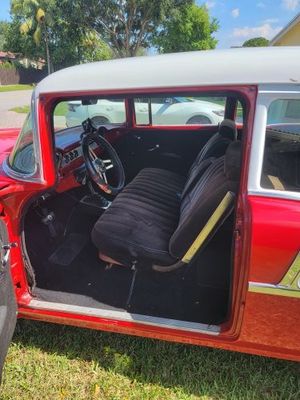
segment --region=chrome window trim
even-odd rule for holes
[[[42,160],[40,155],[42,154],[39,137],[39,126],[38,119],[39,121],[38,108],[38,98],[35,94],[33,90],[31,98],[31,107],[30,111],[32,116],[33,145],[35,159],[35,167],[33,172],[29,173],[25,173],[19,172],[13,169],[9,163],[9,156],[5,158],[2,164],[2,168],[6,175],[16,180],[27,181],[36,183],[40,183],[43,181],[43,177]]]
[[[248,194],[250,195],[264,197],[270,197],[274,198],[283,199],[293,200],[300,201],[300,192],[284,191],[275,190],[263,188],[262,188],[258,190],[248,190]]]
[[[26,181],[27,182],[40,183],[41,181],[40,177],[36,177],[36,173],[37,171],[34,172],[29,174],[18,172],[11,168],[11,167],[8,161],[8,157],[3,161],[2,166],[3,170],[7,176],[8,176],[16,180]]]
[[[300,84],[286,84],[284,85],[260,85],[258,88],[258,94],[256,106],[251,147],[248,181],[248,194],[257,196],[277,198],[300,201],[300,192],[286,191],[279,191],[279,190],[263,188],[260,183],[262,170],[264,153],[266,130],[268,106],[275,100],[280,99],[300,99]]]
[[[108,310],[95,308],[71,305],[61,303],[49,302],[36,299],[32,299],[28,306],[30,309],[60,312],[67,312],[71,314],[93,317],[104,318],[109,320],[113,320],[136,323],[138,324],[158,327],[190,332],[200,333],[208,335],[218,336],[220,333],[220,327],[216,325],[211,325],[200,323],[190,322],[171,319],[158,317],[154,317],[145,315],[130,313],[123,311]]]

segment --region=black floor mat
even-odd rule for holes
[[[107,269],[105,263],[100,261],[98,257],[98,251],[90,241],[90,233],[95,222],[92,218],[74,211],[74,220],[70,216],[65,232],[69,232],[66,237],[50,238],[48,228],[40,222],[40,218],[33,212],[28,219],[25,232],[28,254],[35,272],[37,285],[36,296],[41,295],[40,288],[44,300],[64,302],[64,295],[67,304],[82,305],[101,308],[125,310],[133,273],[129,268],[118,266]],[[187,321],[215,324],[224,321],[227,316],[230,280],[230,255],[231,239],[230,230],[217,235],[191,266],[186,266],[179,270],[169,273],[163,273],[139,270],[137,276],[128,312]],[[55,215],[64,215],[63,209]],[[65,204],[65,214],[69,205]]]
[[[58,247],[55,251],[49,258],[49,262],[55,264],[59,265],[66,266],[70,265],[74,260],[81,252],[87,242],[88,238],[84,235],[76,233],[70,233],[65,239],[61,246]]]

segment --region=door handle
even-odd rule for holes
[[[10,254],[11,248],[17,247],[17,243],[8,243],[10,244],[5,244],[1,246],[2,254],[0,265],[0,273],[3,273],[8,262]]]

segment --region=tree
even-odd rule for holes
[[[52,69],[51,65],[51,61],[49,47],[49,34],[48,30],[50,26],[53,22],[51,15],[51,9],[54,5],[53,0],[12,0],[11,7],[12,13],[16,15],[23,16],[25,20],[21,23],[20,28],[20,33],[26,35],[32,33],[33,40],[38,47],[41,43],[43,41],[45,45],[46,57],[47,60],[48,74],[50,74]]]
[[[214,17],[211,21],[207,8],[204,6],[198,6],[195,4],[190,4],[176,10],[164,23],[161,30],[154,41],[155,46],[158,48],[159,52],[164,53],[188,51],[214,49],[218,41],[213,37],[213,33],[217,31],[219,26],[218,21]]]
[[[112,52],[94,29],[88,26],[83,22],[82,13],[82,0],[13,0],[14,7],[11,8],[11,14],[12,18],[6,40],[6,47],[10,50],[21,54],[30,59],[47,58],[45,42],[45,33],[47,33],[47,43],[49,52],[51,55],[51,69],[59,69],[83,62],[112,58]],[[36,18],[38,7],[43,10],[47,19],[46,24],[39,27],[41,35],[40,41],[35,39],[40,39],[35,34],[39,22]],[[20,28],[23,33],[20,33]]]
[[[7,33],[7,31],[9,27],[9,23],[5,21],[0,21],[0,50],[4,50],[5,46],[5,37]]]
[[[95,0],[88,1],[82,0],[82,11],[84,24],[94,28],[113,51],[117,57],[130,57],[138,55],[142,49],[147,49],[152,45],[153,39],[162,23],[173,10],[185,4],[191,4],[193,0]]]
[[[8,27],[5,33],[5,39],[4,46],[3,50],[12,52],[17,53],[31,59],[36,60],[40,58],[45,58],[45,49],[41,47],[37,47],[33,40],[31,36],[25,35],[20,34],[20,27],[22,20],[18,17],[14,17],[12,21],[10,22]]]
[[[269,45],[269,40],[263,37],[257,37],[248,40],[244,42],[242,46],[245,47],[265,47]]]

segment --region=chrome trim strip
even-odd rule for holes
[[[32,173],[28,174],[22,173],[16,171],[11,168],[8,162],[8,156],[7,158],[3,160],[2,166],[3,170],[7,176],[16,180],[19,180],[28,182],[41,183],[41,179],[40,178],[35,176],[36,175],[36,171]]]
[[[256,196],[269,197],[283,199],[300,201],[300,192],[283,191],[268,189],[263,189],[257,190],[259,189],[249,190],[248,189],[248,194],[251,195]]]
[[[299,290],[289,289],[287,287],[279,285],[274,285],[265,283],[255,282],[249,282],[249,286],[248,288],[249,292],[252,292],[264,294],[274,295],[287,297],[300,298],[300,292]]]
[[[33,90],[31,98],[30,109],[31,117],[32,121],[33,141],[33,148],[35,160],[34,171],[30,173],[25,173],[19,172],[13,169],[10,165],[8,160],[9,156],[4,159],[2,163],[2,168],[6,175],[16,180],[33,182],[34,183],[43,183],[41,164],[42,160],[40,154],[41,156],[41,150],[39,137],[38,124],[38,103],[39,99],[35,95],[35,90]],[[24,127],[22,127],[18,135],[18,138],[21,133]]]
[[[260,84],[258,85],[258,89],[259,93],[282,94],[293,94],[299,92],[300,88],[300,83],[296,82],[292,83],[274,84]]]
[[[249,291],[254,292],[268,294],[290,297],[300,298],[300,251],[299,251],[293,262],[284,276],[281,281],[277,284],[272,284],[257,282],[249,282]]]
[[[117,320],[136,323],[146,325],[183,331],[200,333],[217,336],[220,332],[220,326],[212,325],[177,320],[136,314],[131,314],[124,311],[119,311],[99,309],[94,308],[77,306],[60,303],[49,302],[40,300],[32,299],[28,306],[29,308],[42,310],[63,312],[67,312],[72,314],[103,318],[111,320]]]

